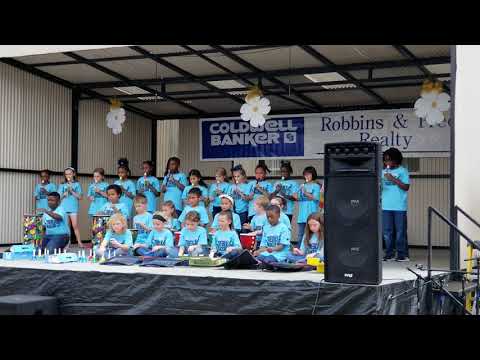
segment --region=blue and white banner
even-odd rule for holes
[[[200,119],[200,143],[201,161],[211,161],[238,158],[250,159],[259,158],[301,158],[308,159],[323,158],[324,144],[334,142],[361,141],[381,142],[384,149],[395,147],[412,157],[436,157],[449,156],[450,146],[450,127],[448,122],[433,126],[429,126],[424,119],[418,119],[411,108],[403,110],[379,110],[312,114],[268,117],[265,125],[257,128],[251,127],[249,122],[243,121],[239,118],[209,119]]]

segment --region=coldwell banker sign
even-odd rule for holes
[[[200,124],[201,159],[206,161],[211,160],[223,160],[233,158],[305,158],[309,159],[323,158],[324,144],[334,142],[357,141],[367,141],[380,142],[384,148],[395,147],[412,157],[431,157],[448,156],[450,149],[450,128],[448,122],[433,126],[428,125],[424,119],[418,119],[411,108],[404,110],[380,110],[313,114],[269,117],[264,126],[256,128],[238,118],[212,119],[201,119]]]

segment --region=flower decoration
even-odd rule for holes
[[[121,107],[121,103],[117,100],[111,100],[110,112],[107,115],[106,119],[107,123],[107,127],[112,129],[113,134],[116,135],[120,134],[122,131],[122,125],[126,119],[126,115],[125,110]]]
[[[414,106],[416,115],[421,118],[425,118],[426,122],[430,125],[435,125],[445,121],[445,114],[450,108],[450,96],[446,93],[442,92],[443,87],[441,82],[438,81],[434,82],[428,80],[423,83],[421,93],[421,97],[416,101]]]
[[[261,126],[265,124],[265,116],[271,111],[270,101],[264,97],[261,91],[258,87],[253,87],[247,94],[245,98],[246,103],[242,105],[240,109],[241,117],[242,121],[250,121],[251,127],[257,127]]]
[[[40,246],[43,236],[44,229],[42,223],[42,217],[39,215],[25,215],[24,217],[23,226],[24,230],[24,234],[23,238],[25,243],[32,243],[36,246]]]

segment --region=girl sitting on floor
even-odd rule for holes
[[[96,251],[96,257],[112,257],[118,255],[128,255],[130,249],[133,244],[132,235],[128,228],[126,219],[121,213],[115,213],[110,218],[107,224],[109,230],[107,232],[100,246]]]
[[[238,254],[242,250],[242,246],[239,239],[237,232],[233,229],[233,219],[231,211],[223,211],[217,214],[218,222],[218,229],[215,233],[213,237],[212,245],[210,253],[210,257],[219,256],[229,258],[234,256]]]
[[[182,257],[185,253],[191,256],[197,256],[201,254],[208,255],[208,244],[207,233],[205,229],[201,226],[199,226],[200,222],[200,214],[196,211],[191,211],[186,214],[185,219],[185,227],[182,229],[179,242],[179,251],[178,255]],[[198,189],[193,189],[190,191],[197,190]]]
[[[294,247],[287,257],[287,262],[306,262],[306,259],[312,257],[316,257],[323,261],[324,261],[324,225],[321,213],[317,212],[309,215],[307,221],[307,226],[302,240],[300,246],[300,248]]]
[[[149,234],[147,240],[143,243],[135,243],[134,247],[134,254],[144,256],[167,257],[177,257],[178,253],[174,245],[174,240],[172,232],[167,229],[166,226],[167,220],[162,216],[160,212],[155,212],[153,216],[153,229]]]

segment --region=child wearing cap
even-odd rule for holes
[[[231,196],[226,194],[219,195],[220,201],[220,206],[222,211],[230,211],[232,214],[233,223],[232,225],[233,229],[239,233],[241,230],[241,223],[240,218],[238,214],[234,213],[233,209],[234,207],[234,201]],[[219,213],[217,213],[214,218],[210,231],[214,232],[219,229],[218,219]]]

